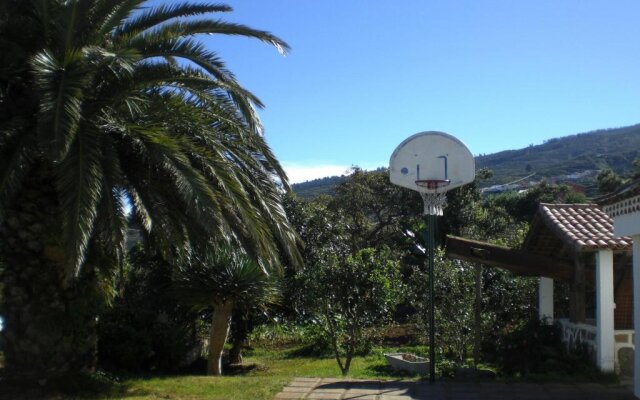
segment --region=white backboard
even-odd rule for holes
[[[395,150],[390,159],[390,180],[394,184],[424,193],[441,193],[464,185],[473,181],[475,177],[475,163],[473,155],[461,141],[450,135],[442,132],[431,131],[418,133],[404,140]],[[420,186],[415,181],[432,180],[449,181],[447,186],[436,189],[430,189]]]

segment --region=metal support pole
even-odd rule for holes
[[[429,297],[430,301],[429,320],[430,333],[429,331],[430,371],[430,375],[429,379],[431,384],[435,382],[435,333],[434,302],[434,269],[435,247],[435,235],[436,215],[429,214],[427,215],[428,229],[427,244],[429,280]]]

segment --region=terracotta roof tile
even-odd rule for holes
[[[631,237],[614,237],[612,218],[597,205],[593,204],[551,204],[541,203],[538,212],[547,226],[559,234],[562,240],[582,251],[605,249],[624,250],[631,249],[633,243]]]

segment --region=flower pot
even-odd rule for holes
[[[429,372],[430,361],[426,358],[407,353],[389,353],[384,355],[392,369],[399,371],[402,370],[415,374],[425,375]]]

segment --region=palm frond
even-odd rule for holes
[[[136,68],[135,63],[139,61],[139,55],[134,51],[130,49],[125,49],[107,50],[106,48],[98,46],[85,46],[82,50],[86,60],[103,80],[108,80],[108,75],[112,75],[114,79],[121,80],[132,77]]]
[[[82,51],[70,51],[65,53],[63,60],[58,60],[53,53],[46,50],[39,53],[32,58],[31,64],[40,96],[40,106],[38,120],[38,133],[44,148],[48,148],[48,155],[52,160],[59,161],[65,157],[75,137],[82,116],[81,112],[83,93],[89,82],[83,60]]]
[[[192,16],[218,12],[227,12],[232,11],[232,8],[226,5],[214,3],[187,3],[163,4],[152,8],[130,19],[123,22],[115,31],[114,35],[118,37],[122,35],[127,35],[132,36],[170,20],[176,18]]]
[[[107,0],[98,3],[94,9],[94,11],[98,28],[96,31],[99,38],[113,33],[115,29],[119,26],[139,7],[147,0]]]
[[[150,213],[141,197],[136,190],[132,187],[127,187],[125,192],[125,196],[129,199],[132,206],[132,210],[137,219],[148,236],[150,234],[153,227],[153,220]]]
[[[240,86],[231,72],[227,70],[225,65],[220,59],[215,52],[208,51],[202,43],[190,38],[172,38],[158,37],[155,35],[148,35],[134,40],[128,45],[137,50],[140,54],[143,60],[153,59],[158,57],[176,59],[182,59],[190,62],[207,72],[210,76],[200,74],[201,77],[214,81],[211,76],[218,80],[218,85],[224,87],[229,91],[246,98],[260,107],[263,106],[262,102],[254,95]],[[168,65],[168,70],[172,71],[181,75],[195,75],[198,71],[185,65],[180,66],[173,63]]]
[[[219,207],[215,196],[203,175],[190,164],[188,158],[184,155],[181,143],[173,138],[162,129],[151,129],[138,126],[130,126],[130,131],[137,136],[146,147],[147,153],[156,167],[164,171],[172,178],[170,182],[175,183],[175,188],[187,207],[186,213],[193,213],[196,218],[204,218]]]
[[[263,107],[259,99],[241,85],[217,54],[195,39],[200,34],[236,35],[262,40],[285,54],[289,46],[271,33],[198,15],[231,10],[228,6],[213,3],[181,2],[144,8],[144,0],[34,0],[16,3],[12,10],[0,4],[13,18],[0,17],[0,50],[13,54],[0,64],[0,79],[11,83],[0,87],[0,115],[7,110],[26,121],[20,129],[0,136],[0,208],[15,198],[31,162],[54,171],[62,221],[61,238],[70,269],[78,273],[90,245],[105,246],[104,255],[122,257],[126,223],[122,199],[127,198],[137,219],[166,256],[216,240],[244,247],[262,273],[276,271],[281,255],[295,258],[296,238],[280,206],[279,189],[273,180],[277,176],[287,188],[286,175],[264,140],[256,108]],[[4,100],[19,97],[9,108]],[[1,124],[13,118],[0,116]]]
[[[56,183],[63,219],[63,241],[65,245],[66,263],[70,271],[77,275],[86,255],[86,250],[94,228],[99,202],[101,198],[103,185],[103,172],[101,162],[101,151],[99,135],[92,126],[83,126],[83,131],[78,134],[67,155],[56,170]]]
[[[284,41],[271,33],[267,31],[254,29],[245,25],[227,22],[222,20],[204,19],[200,20],[193,20],[179,21],[163,24],[159,26],[150,32],[156,35],[167,37],[180,37],[191,36],[201,34],[211,34],[236,35],[259,40],[275,47],[280,54],[286,55],[291,47]]]
[[[124,204],[126,195],[123,188],[124,178],[117,153],[111,141],[108,137],[102,137],[102,143],[101,147],[103,151],[102,163],[103,181],[101,198],[98,208],[96,224],[96,237],[100,239],[104,248],[104,252],[110,255],[116,259],[119,264],[122,261],[126,252],[126,243],[127,219]]]

